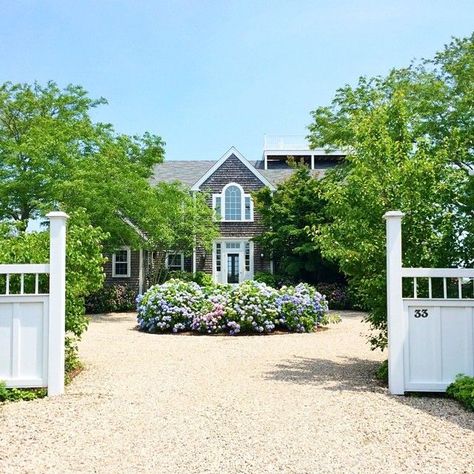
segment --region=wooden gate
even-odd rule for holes
[[[65,252],[67,215],[61,212],[52,212],[47,215],[50,221],[50,264],[0,264],[0,275],[4,275],[5,286],[0,295],[0,380],[5,381],[8,387],[48,387],[48,395],[56,395],[64,392],[64,349],[65,327]],[[44,274],[49,274],[48,283],[49,289],[44,290],[42,283]]]
[[[387,230],[387,291],[389,370],[389,389],[392,394],[402,394],[407,391],[443,392],[458,374],[474,375],[474,269],[458,268],[435,269],[431,268],[402,268],[402,236],[401,229],[403,213],[395,210],[385,214]]]

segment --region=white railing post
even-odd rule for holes
[[[387,313],[388,335],[388,345],[389,391],[393,394],[404,394],[404,348],[405,326],[403,311],[402,288],[402,234],[401,229],[402,219],[404,215],[401,211],[390,211],[385,214],[386,224],[386,246],[387,256],[386,260],[387,268]]]
[[[66,266],[66,222],[69,216],[63,212],[50,212],[47,216],[50,222],[50,273],[49,296],[49,326],[48,349],[48,396],[59,395],[64,393],[64,375],[65,353],[64,349],[65,331],[65,288]]]

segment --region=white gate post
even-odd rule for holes
[[[50,212],[47,216],[50,222],[50,273],[49,296],[49,327],[48,350],[48,396],[59,395],[64,393],[64,375],[65,353],[64,349],[65,333],[65,286],[66,268],[65,264],[66,258],[66,222],[69,216],[63,212]]]
[[[390,211],[383,216],[386,220],[387,284],[387,313],[388,335],[388,347],[389,391],[393,394],[404,394],[404,350],[405,324],[403,312],[402,287],[402,234],[401,229],[402,219],[404,215],[401,211]]]

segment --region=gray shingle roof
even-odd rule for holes
[[[169,161],[155,166],[153,176],[150,183],[155,184],[161,182],[171,182],[178,181],[190,187],[200,179],[218,160],[181,160],[177,161]],[[258,171],[261,174],[273,184],[276,185],[288,178],[293,173],[293,169],[287,166],[283,166],[276,169],[263,170],[263,162],[261,161],[250,161],[250,164],[254,166]],[[314,173],[319,172],[320,175],[324,175],[325,170],[332,165],[315,164],[318,168]]]
[[[179,181],[190,187],[214,165],[216,161],[206,160],[181,160],[177,161],[168,161],[161,164],[155,165],[153,176],[150,183],[155,184],[159,182],[170,182]]]

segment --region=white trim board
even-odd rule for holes
[[[202,184],[219,169],[224,162],[232,155],[235,155],[254,175],[258,179],[266,186],[272,190],[276,189],[274,185],[269,182],[255,167],[251,165],[245,157],[233,146],[232,146],[192,187],[191,188],[192,191],[199,191]]]

